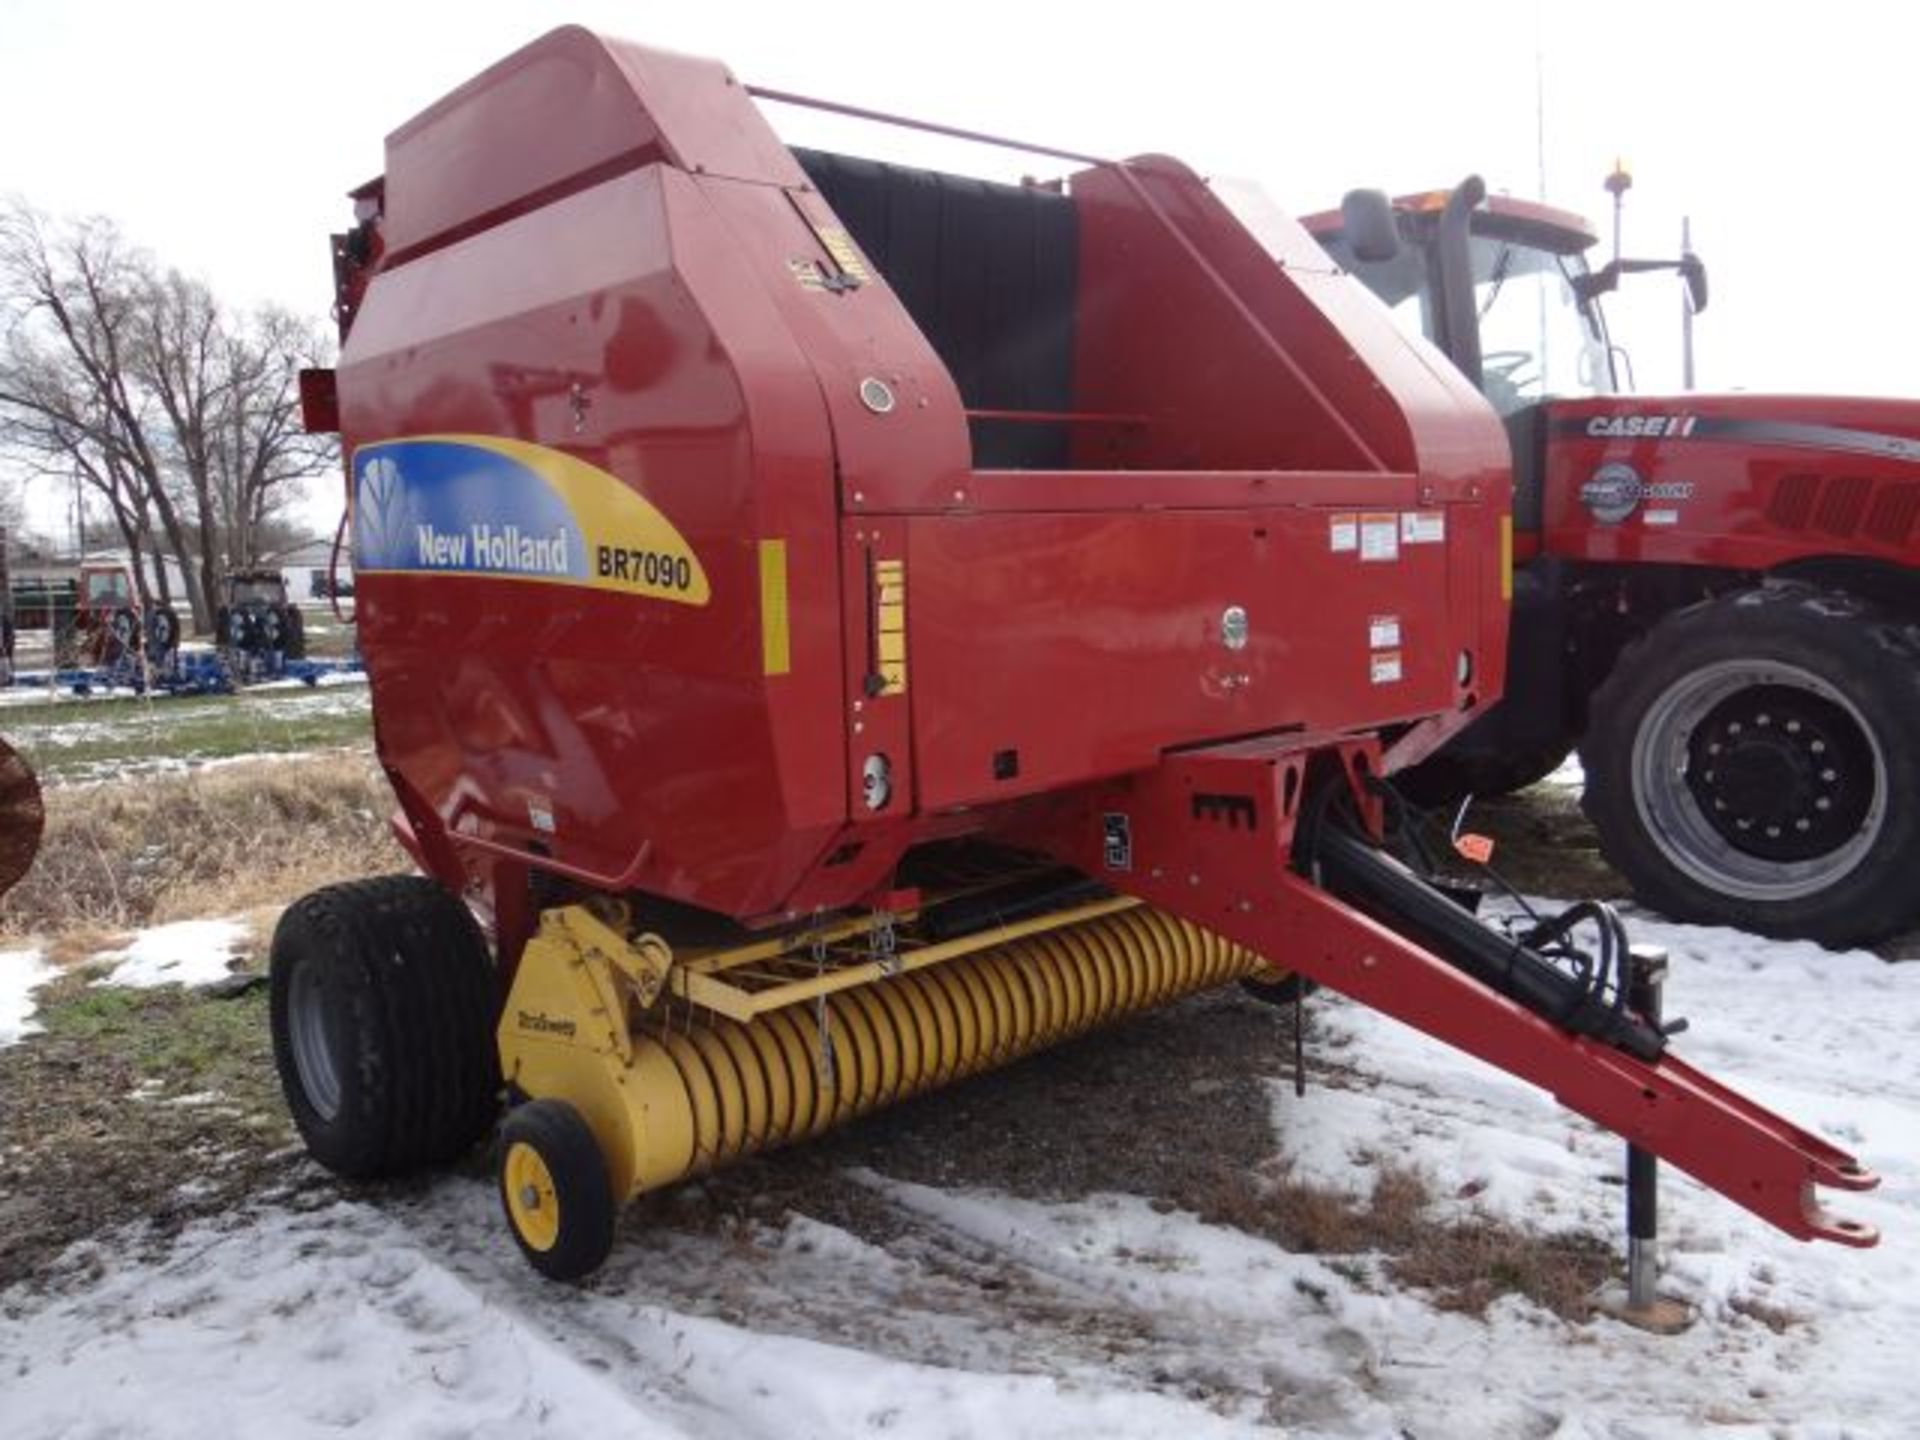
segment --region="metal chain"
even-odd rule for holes
[[[835,1089],[837,1084],[837,1065],[826,993],[816,995],[814,1006],[817,1040],[816,1068],[819,1080],[824,1089]],[[814,964],[816,979],[824,975],[829,957],[828,945],[824,933],[817,931],[811,945],[811,954]]]
[[[893,914],[883,911],[876,913],[870,935],[872,958],[883,976],[892,977],[901,973],[898,949],[898,941]]]

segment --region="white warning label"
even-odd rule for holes
[[[1401,632],[1399,619],[1395,615],[1371,616],[1369,623],[1369,647],[1374,650],[1399,648],[1401,642]]]
[[[1398,515],[1391,513],[1379,514],[1365,514],[1359,517],[1359,555],[1363,562],[1396,561],[1399,553],[1399,532]]]
[[[1445,542],[1445,513],[1441,511],[1413,511],[1401,513],[1400,541],[1408,545]]]
[[[1374,653],[1370,659],[1371,682],[1376,685],[1400,682],[1402,675],[1401,654],[1396,650]]]
[[[1354,513],[1336,513],[1330,517],[1329,539],[1331,551],[1335,553],[1352,552],[1358,548],[1358,515]]]

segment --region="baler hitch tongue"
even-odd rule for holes
[[[1829,1216],[1816,1201],[1818,1186],[1863,1192],[1879,1182],[1858,1160],[1675,1058],[1662,1029],[1625,1004],[1617,976],[1604,988],[1583,964],[1570,969],[1488,925],[1350,830],[1327,824],[1303,840],[1315,878],[1300,874],[1289,846],[1275,844],[1256,817],[1290,815],[1289,770],[1296,778],[1302,762],[1283,740],[1182,753],[1106,805],[1108,812],[1130,813],[1134,851],[1125,886],[1145,901],[1193,919],[1258,954],[1284,956],[1290,968],[1540,1087],[1573,1110],[1683,1171],[1796,1238],[1871,1247],[1879,1238],[1873,1226]],[[1240,796],[1257,823],[1226,827],[1189,802],[1193,793]],[[1096,832],[1087,829],[1082,864],[1097,864]],[[1628,949],[1617,921],[1601,916],[1618,952]],[[1564,938],[1565,926],[1547,921],[1530,933]]]
[[[1656,1099],[1653,1083],[1663,1086],[1660,1098],[1683,1102],[1677,1107],[1690,1136],[1697,1131],[1701,1163],[1691,1163],[1642,1136],[1627,1135],[1797,1239],[1830,1241],[1862,1249],[1878,1245],[1878,1227],[1832,1214],[1820,1204],[1820,1187],[1860,1193],[1878,1188],[1881,1179],[1852,1155],[1767,1110],[1678,1059],[1668,1055],[1651,1069],[1647,1099]],[[1724,1154],[1710,1151],[1715,1133],[1726,1136]]]

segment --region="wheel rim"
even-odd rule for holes
[[[509,1146],[503,1163],[502,1182],[509,1215],[517,1233],[530,1248],[542,1252],[550,1250],[557,1241],[559,1229],[559,1207],[551,1173],[537,1149],[519,1140]]]
[[[341,1109],[341,1081],[335,1058],[334,1039],[337,1032],[328,995],[310,964],[294,967],[288,1002],[288,1032],[296,1072],[307,1103],[324,1122],[335,1120]]]
[[[1706,666],[1674,683],[1656,699],[1635,736],[1632,755],[1633,799],[1642,825],[1665,860],[1694,881],[1732,898],[1760,902],[1790,902],[1828,888],[1856,869],[1876,844],[1886,818],[1886,763],[1877,737],[1853,703],[1826,680],[1796,665],[1736,659]]]

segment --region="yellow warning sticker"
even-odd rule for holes
[[[906,588],[904,559],[875,561],[876,605],[876,649],[877,671],[884,684],[881,695],[903,694],[907,687],[907,642],[905,624],[905,602]]]
[[[838,268],[845,274],[864,283],[872,277],[863,260],[845,230],[838,227],[823,226],[816,229],[816,235]]]

